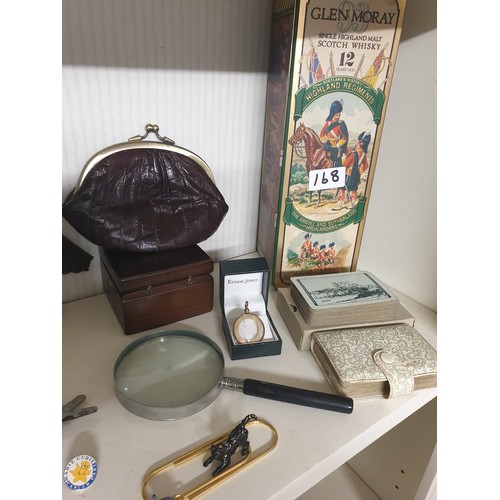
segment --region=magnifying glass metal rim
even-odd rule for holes
[[[284,402],[349,414],[353,412],[353,399],[348,397],[297,388],[251,379],[238,379],[231,377],[224,377],[225,366],[223,353],[216,343],[204,335],[195,332],[183,330],[174,330],[170,331],[161,331],[147,335],[129,344],[118,357],[114,369],[115,391],[119,400],[124,407],[136,415],[153,420],[177,420],[197,413],[211,404],[217,397],[223,388],[239,391],[249,395]],[[195,339],[211,347],[220,358],[221,362],[220,372],[216,383],[207,393],[196,400],[185,405],[172,407],[148,405],[134,400],[126,395],[120,388],[117,382],[117,370],[124,358],[137,347],[155,338],[173,336]]]
[[[221,381],[223,377],[224,369],[224,357],[222,352],[218,345],[209,338],[205,336],[192,331],[182,330],[173,330],[169,331],[161,331],[149,334],[130,343],[120,354],[115,363],[113,372],[115,392],[118,399],[123,406],[135,415],[152,420],[175,420],[187,417],[199,412],[211,404],[217,397],[222,389]],[[186,405],[173,407],[159,406],[148,405],[135,400],[125,394],[120,388],[116,377],[118,368],[125,357],[136,348],[148,342],[160,337],[173,337],[192,338],[200,341],[208,345],[217,353],[221,360],[221,367],[219,379],[212,389],[203,396],[195,401]]]

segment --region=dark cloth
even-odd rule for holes
[[[70,240],[64,236],[62,236],[62,274],[77,273],[84,271],[88,271],[93,257]]]

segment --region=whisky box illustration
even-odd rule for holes
[[[405,0],[275,0],[273,7],[264,143],[257,245],[259,253],[266,258],[272,272],[272,282],[277,287],[290,286],[290,277],[324,273],[347,272],[356,270],[369,199],[404,15]]]

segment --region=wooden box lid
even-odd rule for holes
[[[197,244],[189,247],[161,252],[135,253],[124,252],[116,250],[99,248],[101,264],[105,266],[114,282],[119,292],[122,293],[162,284],[182,281],[191,277],[200,276],[210,274],[213,270],[213,261]]]

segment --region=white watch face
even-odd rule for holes
[[[240,336],[248,341],[254,340],[258,335],[258,326],[254,319],[250,318],[244,318],[239,324],[238,328],[238,332]]]
[[[265,328],[263,323],[259,317],[252,313],[249,313],[248,308],[248,303],[245,303],[245,312],[237,318],[233,325],[233,334],[237,342],[241,344],[261,341],[264,335]]]

